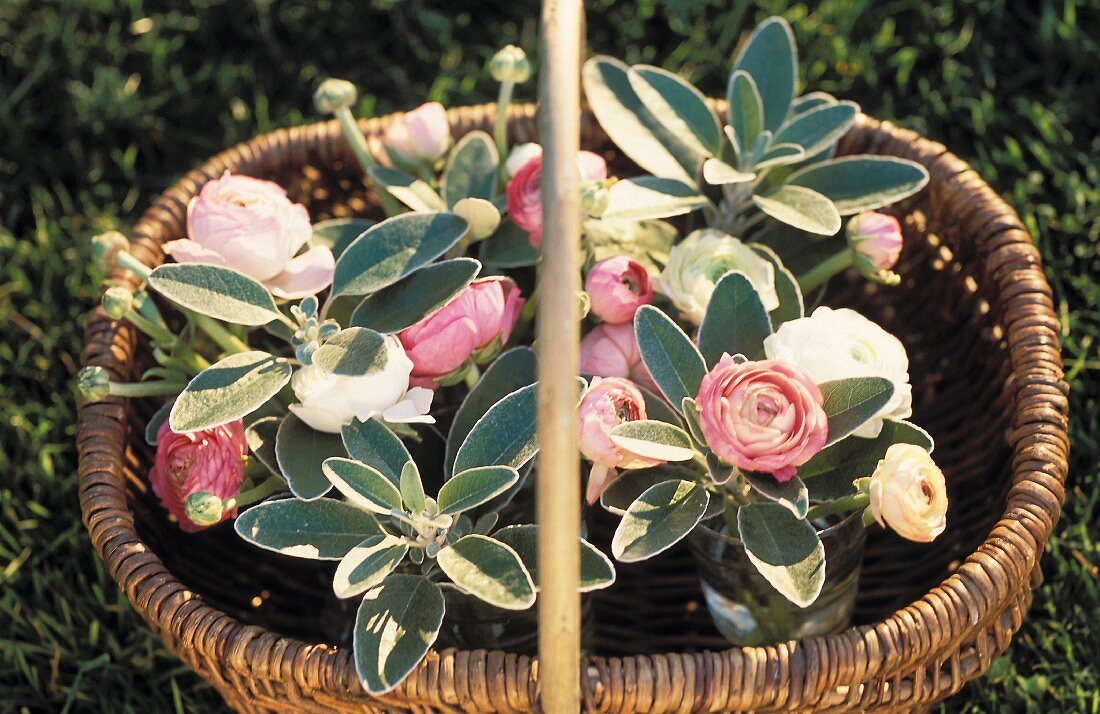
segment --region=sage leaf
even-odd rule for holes
[[[285,555],[302,558],[324,560],[340,560],[353,548],[367,537],[384,533],[374,516],[339,500],[323,498],[310,502],[292,499],[271,500],[252,506],[237,517],[234,527],[240,537],[258,547]]]
[[[503,493],[520,479],[517,469],[507,466],[485,466],[471,469],[458,473],[444,483],[438,494],[438,505],[441,514],[457,514],[476,507]]]
[[[401,440],[394,434],[392,430],[379,420],[371,419],[364,422],[354,418],[351,423],[342,428],[341,437],[348,454],[351,458],[372,467],[388,479],[395,487],[399,486],[402,471],[406,463],[413,461],[411,456]]]
[[[608,190],[608,205],[601,218],[608,221],[616,220],[643,221],[686,214],[705,205],[709,202],[695,187],[676,179],[647,176],[619,180]]]
[[[350,327],[340,331],[337,335],[320,346],[312,356],[312,364],[332,374],[352,376],[363,376],[376,373],[385,368],[388,358],[385,337],[376,331],[361,327]]]
[[[253,351],[229,355],[195,376],[175,401],[170,413],[169,420],[172,430],[178,433],[187,433],[222,425],[243,417],[258,409],[281,390],[291,378],[293,368],[287,360],[259,351]]]
[[[278,467],[295,497],[308,501],[328,494],[332,485],[321,468],[326,459],[337,456],[343,456],[345,452],[340,435],[316,431],[293,414],[288,414],[282,421],[278,429],[275,448]]]
[[[261,283],[237,271],[221,266],[193,263],[171,263],[154,268],[148,279],[150,287],[179,306],[226,322],[251,326],[258,326],[281,318],[270,291]]]
[[[475,534],[462,537],[450,546],[441,550],[436,559],[437,565],[455,584],[470,594],[494,606],[511,610],[527,609],[534,604],[536,595],[533,581],[516,552],[510,547],[487,536]]]
[[[364,298],[352,314],[350,326],[367,328],[382,333],[396,333],[432,315],[449,302],[468,286],[481,269],[481,263],[469,258],[458,258],[429,265],[415,271],[398,282]]]
[[[708,365],[712,367],[726,354],[734,355],[741,354],[752,360],[764,357],[763,341],[772,333],[771,319],[758,294],[746,276],[740,272],[730,272],[720,279],[715,287],[699,330],[699,348]]]
[[[927,170],[918,163],[897,157],[871,156],[856,155],[838,158],[810,165],[792,174],[787,181],[787,185],[812,189],[832,201],[839,214],[844,216],[884,207],[915,194],[927,184],[929,177]]]
[[[383,475],[368,465],[349,459],[338,457],[333,457],[325,460],[322,467],[325,475],[341,494],[345,496],[350,504],[370,512],[387,515],[393,510],[402,510],[402,497],[400,491]]]
[[[666,550],[680,540],[696,526],[706,509],[709,498],[708,491],[698,484],[681,480],[669,480],[657,484],[646,490],[627,510],[612,539],[612,552],[615,558],[622,562],[633,562],[646,559]]]
[[[611,560],[596,548],[584,539],[579,539],[580,551],[580,579],[579,592],[589,592],[605,588],[614,583],[616,574]],[[508,526],[495,532],[493,538],[510,547],[517,553],[530,575],[537,591],[539,587],[538,563],[537,552],[538,526],[530,524]]]
[[[775,144],[794,144],[802,147],[805,155],[812,155],[836,143],[850,128],[858,112],[858,105],[852,102],[845,101],[834,104],[823,105],[800,114],[782,126],[776,134],[774,140]]]
[[[850,434],[876,415],[889,401],[893,395],[894,389],[893,384],[887,379],[876,377],[850,378],[825,382],[818,385],[824,399],[823,409],[828,419],[828,439],[826,446],[836,443]]]
[[[688,337],[672,320],[659,309],[648,305],[640,308],[635,315],[634,324],[637,341],[642,359],[661,392],[671,404],[680,404],[684,397],[695,397],[707,368],[702,356]]]
[[[493,139],[485,131],[472,131],[461,138],[449,154],[442,176],[442,192],[446,206],[453,208],[459,200],[470,197],[479,198],[488,200],[492,198],[497,178],[500,157]]]
[[[805,484],[797,475],[785,482],[778,481],[772,474],[766,473],[742,472],[744,479],[755,492],[769,500],[779,504],[788,509],[792,514],[801,519],[806,517],[809,505],[809,494]]]
[[[787,224],[814,234],[832,236],[842,227],[840,215],[830,199],[823,195],[806,187],[793,185],[784,185],[764,195],[753,195],[753,202],[761,211],[774,218]]]
[[[738,510],[738,534],[744,545],[749,559],[769,583],[786,598],[800,607],[807,607],[817,599],[825,579],[825,555],[824,548],[813,526],[804,519],[798,518],[786,507],[777,503],[761,502],[743,505]]]
[[[409,548],[403,539],[387,534],[371,535],[354,547],[340,562],[333,579],[333,591],[338,598],[349,598],[362,593],[380,584],[400,563],[408,552]]]
[[[689,435],[679,427],[664,422],[651,420],[636,420],[621,423],[611,430],[609,437],[614,444],[627,451],[645,458],[674,462],[691,460],[696,454]]]
[[[363,687],[372,695],[383,694],[395,688],[421,661],[437,638],[445,610],[444,598],[438,586],[423,576],[410,574],[390,574],[382,584],[368,591],[361,602],[356,617],[353,646],[356,672]]]
[[[733,66],[733,71],[743,70],[751,76],[759,92],[763,109],[763,128],[775,132],[787,118],[796,91],[797,53],[792,30],[786,20],[779,17],[771,17],[757,26],[738,55]]]

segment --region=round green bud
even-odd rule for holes
[[[532,70],[531,64],[523,50],[515,45],[508,45],[497,52],[490,61],[489,66],[490,72],[494,79],[499,82],[509,81],[515,83],[523,83],[530,77]]]
[[[188,496],[185,505],[185,513],[188,519],[196,525],[205,527],[214,525],[220,522],[224,514],[224,501],[208,491],[199,491]]]
[[[76,386],[82,397],[91,402],[97,402],[103,400],[109,395],[110,377],[106,369],[99,366],[91,366],[81,369],[78,373],[76,379]]]
[[[132,292],[125,288],[120,286],[114,286],[105,291],[102,300],[102,305],[106,313],[114,320],[120,320],[132,310],[134,302],[134,297]]]
[[[331,78],[324,80],[314,93],[314,102],[316,110],[323,114],[331,114],[342,108],[350,106],[357,101],[358,95],[355,85],[345,80]]]
[[[129,248],[129,242],[125,236],[118,231],[108,231],[97,235],[92,238],[92,254],[95,261],[105,267],[111,267],[118,253]]]
[[[598,218],[606,212],[609,201],[609,188],[605,182],[597,180],[583,182],[580,187],[582,210],[589,216]]]

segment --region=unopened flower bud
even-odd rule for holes
[[[224,514],[224,501],[209,491],[198,491],[188,496],[185,505],[185,515],[195,525],[205,527],[214,525],[220,522]]]
[[[891,270],[897,262],[903,246],[903,236],[897,219],[889,215],[872,211],[867,211],[852,218],[847,225],[848,242],[854,253],[853,262],[858,271],[867,279],[886,285],[897,285],[901,278]]]
[[[489,66],[490,72],[494,79],[499,82],[523,83],[530,77],[532,68],[524,50],[514,45],[508,45],[497,52],[490,61]]]
[[[323,114],[331,114],[342,108],[350,106],[357,101],[358,95],[355,85],[348,81],[339,79],[330,78],[323,81],[314,94],[314,102],[316,110]]]
[[[105,368],[98,366],[83,367],[77,375],[76,385],[83,398],[91,402],[98,402],[108,397],[110,379],[109,374]]]
[[[106,268],[112,266],[118,253],[129,248],[129,242],[123,234],[117,231],[109,231],[94,236],[92,240],[92,254],[95,261]]]
[[[609,188],[606,181],[598,180],[583,182],[580,187],[582,210],[589,216],[598,218],[604,214],[607,209],[609,200]]]
[[[104,294],[102,300],[102,306],[107,315],[114,320],[119,320],[126,316],[133,309],[134,299],[133,293],[129,290],[120,286],[116,286],[108,289]]]

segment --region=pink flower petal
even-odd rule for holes
[[[227,266],[226,262],[220,254],[202,247],[198,242],[187,239],[183,239],[168,242],[164,245],[164,249],[177,263],[197,263],[221,266]]]
[[[268,282],[268,286],[277,297],[288,299],[294,299],[316,294],[332,283],[335,265],[334,257],[329,247],[317,246],[287,262],[284,271]]]

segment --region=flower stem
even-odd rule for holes
[[[261,483],[246,491],[240,493],[236,496],[224,502],[224,507],[228,510],[234,508],[248,505],[260,501],[286,487],[286,483],[281,477],[273,475]]]
[[[806,518],[811,521],[831,515],[839,513],[848,512],[867,507],[869,503],[869,496],[864,493],[858,493],[851,496],[814,505],[808,510]]]
[[[504,164],[507,155],[507,115],[508,107],[512,99],[515,82],[508,80],[502,81],[498,93],[497,110],[493,133],[499,156],[501,169],[501,175],[503,178]]]
[[[220,346],[228,352],[233,353],[246,352],[250,349],[248,345],[231,333],[217,321],[205,315],[194,315],[195,324]]]
[[[823,261],[810,270],[798,277],[799,286],[804,295],[822,285],[832,277],[851,266],[853,262],[853,250],[846,248]]]
[[[166,345],[174,345],[177,341],[177,337],[166,328],[157,324],[140,313],[136,310],[132,309],[123,317],[138,329],[156,342]]]
[[[137,275],[143,282],[147,281],[152,271],[153,270],[143,263],[131,254],[126,251],[119,251],[116,257],[116,263],[121,267]]]
[[[123,383],[111,381],[108,386],[109,394],[114,396],[133,397],[172,395],[178,394],[186,387],[186,383],[181,381],[166,381],[157,381],[130,383]]]
[[[368,145],[353,116],[349,107],[343,106],[335,111],[335,115],[339,122],[343,133],[369,182],[374,182],[370,171],[376,164]],[[388,217],[401,212],[400,206],[392,196],[380,182],[377,182],[376,191],[380,205]]]

